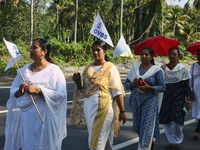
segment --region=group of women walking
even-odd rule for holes
[[[180,51],[177,47],[170,48],[168,52],[169,64],[164,64],[160,67],[154,66],[154,62],[153,57],[154,54],[152,49],[148,47],[142,49],[141,56],[141,63],[134,66],[127,75],[127,79],[125,83],[125,87],[132,90],[131,95],[129,99],[129,105],[132,111],[133,115],[133,130],[138,133],[139,139],[138,150],[155,150],[155,141],[160,139],[159,127],[159,123],[164,125],[165,134],[170,144],[165,146],[165,149],[170,149],[181,150],[181,144],[184,138],[183,131],[182,133],[185,117],[185,113],[190,110],[190,88],[194,87],[195,99],[193,103],[192,115],[198,123],[193,136],[197,140],[199,136],[200,126],[200,120],[199,122],[200,114],[200,100],[199,95],[200,91],[198,87],[200,85],[199,81],[200,75],[200,48],[197,52],[197,58],[198,62],[193,64],[189,73],[188,69],[184,65],[179,63]],[[143,80],[143,85],[141,85],[141,77]],[[162,96],[162,91],[164,93]]]
[[[193,64],[190,71],[183,65],[178,62],[181,53],[177,47],[171,48],[168,53],[169,63],[165,64],[160,67],[155,65],[153,57],[154,51],[149,47],[145,47],[141,52],[141,63],[134,66],[127,75],[125,83],[125,88],[130,89],[131,93],[129,100],[129,105],[132,111],[133,117],[133,130],[138,133],[139,139],[138,150],[154,150],[156,140],[160,141],[159,124],[164,124],[165,133],[169,143],[165,148],[170,149],[181,150],[181,146],[184,136],[182,131],[184,123],[185,114],[184,110],[188,111],[190,108],[190,89],[193,85],[195,96],[192,109],[192,115],[198,123],[193,136],[196,140],[199,136],[200,126],[200,91],[198,87],[200,84],[200,48],[197,52],[197,58],[198,62]],[[5,150],[61,150],[62,141],[66,136],[66,122],[67,100],[66,84],[64,76],[59,67],[54,64],[50,57],[50,43],[44,39],[35,39],[31,47],[30,58],[35,61],[21,68],[12,84],[10,92],[10,97],[6,105],[8,108],[5,133]],[[107,50],[106,43],[102,41],[95,41],[92,46],[92,53],[95,61],[86,67],[82,75],[75,73],[73,76],[73,80],[76,84],[81,78],[83,82],[83,88],[75,89],[70,118],[70,122],[79,127],[87,127],[88,133],[88,144],[90,150],[112,150],[113,138],[119,135],[119,122],[125,123],[127,119],[124,106],[123,98],[125,94],[123,86],[121,82],[120,75],[115,65],[111,63],[106,55]],[[44,125],[41,121],[32,102],[30,95],[32,96],[44,121]],[[81,101],[81,93],[84,97],[84,102]],[[24,83],[20,75],[24,77],[25,81]]]

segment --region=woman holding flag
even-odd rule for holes
[[[19,150],[20,148],[23,150],[61,150],[62,141],[66,136],[66,121],[67,99],[66,85],[65,78],[62,72],[59,67],[55,65],[49,56],[50,54],[50,44],[47,40],[38,38],[33,41],[30,52],[30,58],[35,62],[26,65],[18,71],[15,79],[12,84],[10,91],[10,97],[6,105],[8,109],[6,124],[5,135],[5,143],[4,150]],[[42,123],[38,114],[32,102],[31,97],[33,98],[38,109],[45,123]],[[25,81],[23,84],[23,80]]]
[[[123,120],[123,125],[126,121],[126,116],[123,101],[123,97],[125,94],[121,81],[119,73],[116,67],[112,63],[108,61],[106,54],[107,48],[105,42],[101,41],[95,41],[92,46],[92,51],[95,62],[91,63],[90,65],[86,67],[83,73],[83,89],[80,90],[76,89],[74,94],[73,105],[71,112],[70,119],[71,123],[79,127],[86,121],[88,131],[89,135],[88,140],[90,150],[108,150],[112,149],[113,137],[118,135],[119,129],[119,121]],[[81,110],[80,112],[82,105],[80,100],[81,98],[80,92],[82,92],[84,97],[84,107],[83,105],[84,117]],[[78,74],[73,74],[73,81],[76,82],[80,76]],[[113,105],[116,104],[116,106]]]
[[[126,88],[131,90],[131,94],[129,100],[129,105],[132,111],[133,115],[133,130],[138,133],[139,137],[139,139],[138,150],[154,150],[155,139],[160,139],[159,127],[158,104],[158,93],[166,91],[165,90],[165,85],[163,72],[161,68],[157,66],[154,65],[154,60],[153,58],[154,52],[150,47],[146,47],[142,49],[141,54],[141,64],[137,64],[131,69],[127,75],[127,79],[125,83]],[[152,145],[152,140],[154,144]]]

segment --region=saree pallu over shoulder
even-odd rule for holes
[[[111,62],[106,62],[100,69],[96,74],[94,71],[94,63],[92,63],[88,66],[85,69],[83,73],[83,89],[81,90],[83,94],[83,96],[87,98],[94,94],[99,87],[100,92],[100,96],[102,92],[105,97],[105,94],[108,95],[110,97],[110,93],[108,94],[106,94],[107,92],[105,91],[109,91],[109,88],[112,88],[122,92],[122,95],[125,96],[124,88],[123,88],[122,84],[116,81],[117,82],[113,82],[114,80],[115,79],[110,80],[110,71],[112,67],[115,67],[114,64],[110,63]],[[78,127],[86,127],[86,122],[85,117],[83,111],[83,103],[81,100],[81,92],[77,89],[75,89],[75,93],[74,93],[72,109],[70,115],[70,122]],[[118,119],[119,113],[119,109],[115,101],[115,137],[118,136],[119,130],[119,123]],[[111,98],[108,98],[110,100],[108,101],[102,101],[104,102],[99,105],[107,105],[104,103],[106,103],[110,102]],[[89,84],[86,84],[86,79],[89,80]],[[110,108],[108,107],[106,106],[106,109]],[[99,101],[101,101],[101,96],[100,99]],[[100,107],[97,108],[100,109]]]

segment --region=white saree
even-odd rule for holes
[[[108,150],[112,149],[113,137],[117,137],[120,130],[119,127],[119,109],[115,100],[112,99],[119,94],[125,95],[125,93],[121,81],[119,73],[116,67],[110,62],[106,62],[103,66],[95,66],[95,63],[92,63],[88,66],[86,68],[83,73],[83,88],[80,92],[77,88],[75,91],[70,117],[70,122],[78,127],[87,127],[89,135],[88,141],[90,150]],[[83,93],[84,99],[84,107],[81,101],[81,92]]]
[[[21,68],[20,70],[25,80],[29,85],[33,85],[40,88],[43,94],[43,98],[35,94],[32,94],[33,98],[44,121],[43,125],[30,98],[29,94],[25,94],[18,98],[15,97],[15,93],[19,88],[20,84],[23,83],[19,71],[10,89],[10,97],[6,105],[8,109],[6,124],[5,135],[5,141],[4,150],[18,150],[20,147],[24,150],[61,150],[62,140],[67,136],[66,127],[67,96],[65,77],[59,67],[53,64],[49,65],[44,69],[39,72],[34,73],[30,71],[30,63]]]
[[[115,96],[122,94],[123,93],[114,89],[110,89],[109,91],[111,96],[111,101],[108,112],[105,119],[98,141],[98,143],[97,150],[110,150],[112,149],[114,133],[114,104],[113,100]],[[88,142],[89,146],[91,143],[92,131],[95,119],[96,113],[97,115],[99,100],[99,89],[97,89],[95,93],[91,96],[88,98],[84,98],[84,112],[87,124],[88,134],[89,132]],[[120,81],[120,77],[118,71],[116,67],[112,67],[110,71],[110,77],[111,79],[115,78],[116,81]],[[99,69],[103,66],[94,66],[94,71],[95,73],[99,71]],[[96,149],[90,148],[90,150],[94,150]]]

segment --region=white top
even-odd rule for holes
[[[43,98],[35,94],[32,94],[34,100],[41,114],[44,121],[43,125],[41,121],[30,98],[29,94],[25,94],[18,98],[14,96],[20,85],[23,81],[20,76],[19,71],[10,89],[10,97],[6,105],[8,109],[6,124],[5,135],[6,140],[5,143],[4,150],[18,150],[21,146],[23,150],[24,149],[33,150],[31,149],[46,150],[61,150],[62,140],[67,136],[66,129],[66,119],[67,103],[67,99],[66,82],[63,74],[59,67],[53,64],[49,65],[44,69],[40,71],[33,74],[30,71],[30,63],[21,68],[20,70],[24,78],[28,85],[32,85],[36,86],[40,88],[43,94]]]

